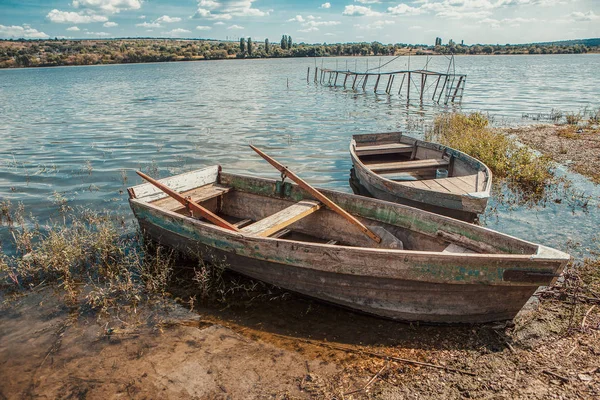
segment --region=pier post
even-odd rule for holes
[[[310,67],[308,67],[307,71],[307,75],[306,80],[307,78],[307,83],[309,83],[310,69]]]
[[[433,93],[432,100],[435,100],[435,98],[439,84],[439,83],[441,79],[441,75],[438,75],[438,80],[437,80],[435,88]]]
[[[421,84],[420,99],[420,103],[422,103],[424,94],[426,79],[427,79],[427,75],[423,73],[421,75]]]
[[[346,88],[346,84],[349,74],[347,73],[346,72],[343,84],[343,87]]]
[[[381,75],[379,74],[378,74],[374,89],[374,93],[378,92],[377,91],[378,86]]]
[[[317,77],[318,67],[315,67],[314,80],[315,83],[319,82],[317,81]]]
[[[451,100],[454,104],[455,98],[456,96],[460,87],[461,83],[463,79],[463,76],[460,76],[459,79],[458,83],[455,90]]]
[[[400,87],[398,93],[398,95],[401,95],[402,90],[403,86],[406,76],[403,72],[402,76],[403,76]]]
[[[409,70],[408,75],[407,92],[407,103],[410,99],[410,93],[411,77],[411,73]]]
[[[396,75],[394,74],[392,77],[390,84],[390,89],[389,87],[388,95],[390,95],[391,94]]]
[[[439,104],[441,97],[444,92],[448,79],[448,75],[446,75],[445,78],[444,82],[440,91],[440,93],[438,97],[437,103]]]

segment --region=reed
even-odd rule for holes
[[[553,163],[548,157],[538,156],[530,149],[520,145],[513,139],[489,126],[489,118],[481,113],[466,114],[456,113],[441,114],[435,119],[433,127],[426,135],[427,140],[435,141],[464,152],[480,160],[486,164],[500,181],[506,181],[511,188],[522,193],[529,199],[540,199],[543,195],[545,190],[555,179]]]

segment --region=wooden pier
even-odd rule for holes
[[[463,74],[437,72],[424,69],[414,70],[404,70],[385,72],[361,72],[327,69],[315,67],[314,82],[331,87],[342,87],[346,89],[350,88],[355,91],[372,91],[377,94],[384,94],[390,96],[397,93],[400,97],[405,97],[408,103],[413,99],[419,99],[420,103],[430,100],[439,104],[460,103],[463,96],[467,75]]]

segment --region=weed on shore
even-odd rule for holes
[[[466,153],[486,164],[491,170],[496,181],[506,182],[509,188],[519,193],[523,203],[530,202],[536,203],[542,200],[548,187],[556,182],[553,162],[550,158],[543,156],[538,156],[530,149],[520,145],[514,140],[502,133],[493,129],[489,125],[489,118],[480,113],[466,114],[457,113],[441,114],[435,119],[433,127],[426,135],[426,140],[435,141]]]

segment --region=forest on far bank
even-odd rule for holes
[[[279,42],[271,43],[267,40],[258,43],[249,38],[243,38],[238,42],[195,39],[156,39],[152,38],[124,39],[75,40],[69,39],[39,40],[0,40],[0,68],[43,67],[70,65],[85,65],[182,61],[240,58],[326,57],[331,56],[377,56],[409,54],[415,55],[468,54],[472,55],[515,54],[578,54],[592,52],[600,52],[600,39],[591,39],[550,43],[490,45],[456,43],[451,40],[446,44],[441,44],[441,38],[436,38],[435,45],[383,44],[379,42],[320,44],[293,43],[292,38],[284,35]]]

